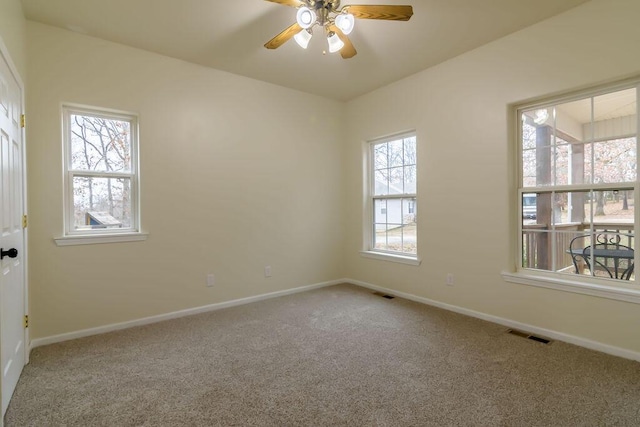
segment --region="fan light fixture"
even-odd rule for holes
[[[326,36],[329,47],[329,52],[333,53],[339,51],[342,58],[347,59],[356,55],[356,51],[348,36],[353,31],[356,19],[366,19],[408,21],[414,13],[411,5],[346,5],[341,8],[341,0],[266,0],[271,2],[296,8],[296,22],[286,28],[263,46],[269,49],[276,49],[292,38],[302,47],[306,49],[313,35],[313,26],[320,26]]]
[[[327,37],[328,42],[329,46],[329,53],[333,53],[338,51],[344,47],[344,42],[340,39],[336,33],[332,32],[330,32]]]
[[[294,36],[295,41],[299,44],[298,45],[305,49],[307,48],[310,41],[312,37],[312,35],[311,31],[307,29],[304,29],[298,33]]]
[[[353,15],[348,13],[346,14],[343,13],[335,17],[335,23],[338,28],[343,32],[343,34],[347,35],[351,33],[354,27],[355,23],[355,19]]]
[[[297,13],[296,18],[298,25],[304,29],[308,29],[316,22],[317,18],[315,12],[309,8],[305,6],[299,8]]]

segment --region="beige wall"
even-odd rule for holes
[[[595,0],[568,12],[357,99],[348,104],[347,155],[347,228],[349,232],[345,255],[348,277],[481,312],[640,352],[640,308],[635,304],[509,283],[502,280],[501,272],[515,269],[514,219],[515,215],[514,138],[509,132],[508,105],[529,99],[640,73],[640,56],[636,54],[640,41],[640,28],[637,24],[640,2],[636,0]],[[362,258],[358,253],[362,245],[362,147],[365,140],[409,129],[417,129],[419,166],[418,188],[419,248],[422,265],[417,267]],[[445,286],[446,273],[454,273],[455,286]]]
[[[24,83],[26,76],[26,22],[22,10],[20,0],[0,0],[0,36],[7,47],[11,56],[13,62]]]
[[[342,236],[342,177],[341,168],[344,104],[31,22],[27,26],[29,48],[28,149],[31,335],[33,339],[337,279],[343,275],[340,247]],[[142,225],[150,237],[144,242],[57,247],[52,239],[63,234],[61,111],[62,102],[78,103],[139,113],[140,141]],[[206,273],[216,274],[216,287],[205,288]],[[272,265],[273,277],[264,279],[264,265]]]

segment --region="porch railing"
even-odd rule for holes
[[[523,250],[522,267],[560,271],[568,271],[573,268],[572,257],[567,251],[573,238],[591,229],[589,223],[568,223],[555,225],[555,230],[560,233],[543,233],[551,228],[546,224],[536,224],[522,225],[523,234],[522,238]],[[594,223],[594,234],[622,235],[619,243],[633,248],[633,224],[625,223],[605,222],[607,223]],[[554,260],[553,249],[554,243],[556,248]]]

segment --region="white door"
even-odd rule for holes
[[[1,392],[2,398],[2,417],[4,415],[26,360],[25,345],[25,327],[24,323],[25,303],[24,234],[22,219],[24,209],[23,164],[23,149],[21,124],[22,102],[21,86],[9,65],[10,61],[6,58],[4,49],[0,49],[0,235],[0,298],[0,335],[2,382]]]

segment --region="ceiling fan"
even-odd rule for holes
[[[413,14],[412,6],[406,5],[347,5],[340,7],[340,0],[265,0],[272,2],[297,8],[296,22],[284,30],[264,45],[268,49],[276,49],[292,38],[302,47],[306,49],[313,34],[313,26],[317,25],[321,27],[326,35],[330,53],[340,51],[341,56],[346,59],[355,56],[357,52],[348,37],[354,27],[355,19],[370,19],[408,21]]]

